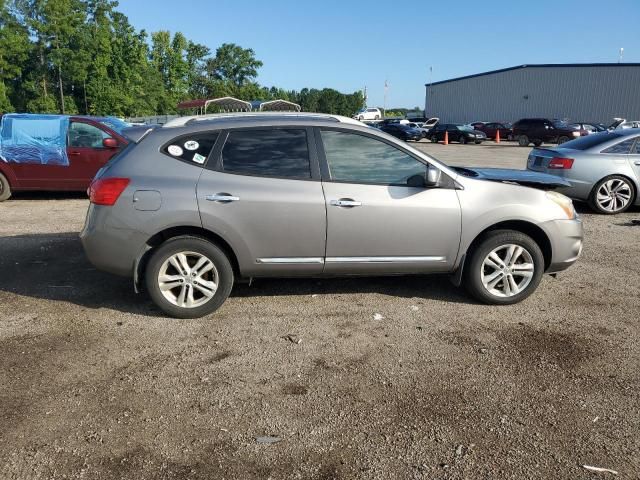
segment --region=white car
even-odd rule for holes
[[[365,108],[356,113],[353,118],[360,121],[365,120],[378,120],[382,118],[381,111],[377,108]]]
[[[423,125],[423,128],[427,130],[427,131],[433,128],[439,122],[439,118],[437,117],[431,117],[433,118],[429,118]]]
[[[614,118],[614,123],[607,128],[610,130],[618,130],[632,128],[640,128],[640,121],[629,121],[625,119],[621,118]]]

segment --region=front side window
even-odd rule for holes
[[[176,138],[164,147],[163,152],[170,156],[187,162],[203,165],[211,152],[218,136],[218,132],[206,132],[204,133],[196,133]]]
[[[77,122],[72,122],[69,127],[69,132],[68,143],[69,147],[80,148],[103,148],[103,139],[112,138],[109,134],[99,128],[89,124]]]
[[[306,129],[253,129],[251,130],[239,130],[230,132],[222,152],[222,168],[224,172],[238,174],[277,177],[304,179],[311,178],[311,172]]]
[[[627,140],[623,141],[603,150],[602,153],[613,154],[629,154],[632,147],[636,139],[632,138]]]
[[[332,180],[353,183],[371,183],[385,185],[396,185],[407,186],[407,181],[411,176],[419,175],[423,177],[426,175],[427,165],[419,161],[395,147],[374,138],[356,134],[322,129],[321,134],[330,174]]]

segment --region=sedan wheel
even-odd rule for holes
[[[431,140],[432,143],[437,143],[438,141],[438,140],[437,136],[433,135],[435,136],[432,136],[430,140]]]
[[[170,239],[156,249],[149,260],[145,272],[145,278],[147,289],[152,299],[160,309],[169,315],[178,318],[197,318],[217,310],[227,298],[233,285],[233,269],[225,253],[215,245],[204,238],[186,236]]]
[[[518,231],[506,230],[499,230],[489,232],[479,239],[463,269],[464,281],[467,290],[476,298],[484,303],[495,304],[511,304],[519,302],[533,293],[539,284],[544,270],[544,257],[538,244],[530,237]]]
[[[596,185],[593,190],[590,199],[590,204],[596,211],[606,214],[614,214],[623,212],[629,208],[631,204],[635,194],[634,188],[630,181],[624,177],[618,176],[614,176],[605,178]]]
[[[460,144],[466,144],[467,142],[467,140],[465,136],[464,135],[460,135],[459,140],[458,140]]]
[[[568,141],[569,141],[569,137],[565,136],[562,136],[558,138],[558,145],[565,143]]]

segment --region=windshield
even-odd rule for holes
[[[121,134],[124,129],[133,126],[129,123],[114,117],[110,117],[100,121],[100,123],[110,128],[120,134]]]
[[[468,125],[457,125],[457,127],[459,130],[466,131],[474,131],[474,128]]]
[[[622,136],[621,134],[612,132],[602,132],[585,136],[563,143],[560,148],[576,150],[587,150],[615,139]]]

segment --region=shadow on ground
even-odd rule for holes
[[[77,234],[69,232],[57,234],[33,234],[0,238],[0,264],[3,274],[0,278],[0,296],[3,291],[30,297],[68,302],[90,308],[108,308],[129,313],[161,315],[145,294],[135,295],[132,280],[107,274],[94,268],[86,258]],[[408,298],[426,298],[459,303],[471,303],[470,299],[459,289],[454,287],[444,275],[424,276],[414,276],[270,279],[257,279],[250,286],[245,283],[236,284],[231,297],[241,297],[375,293]]]

